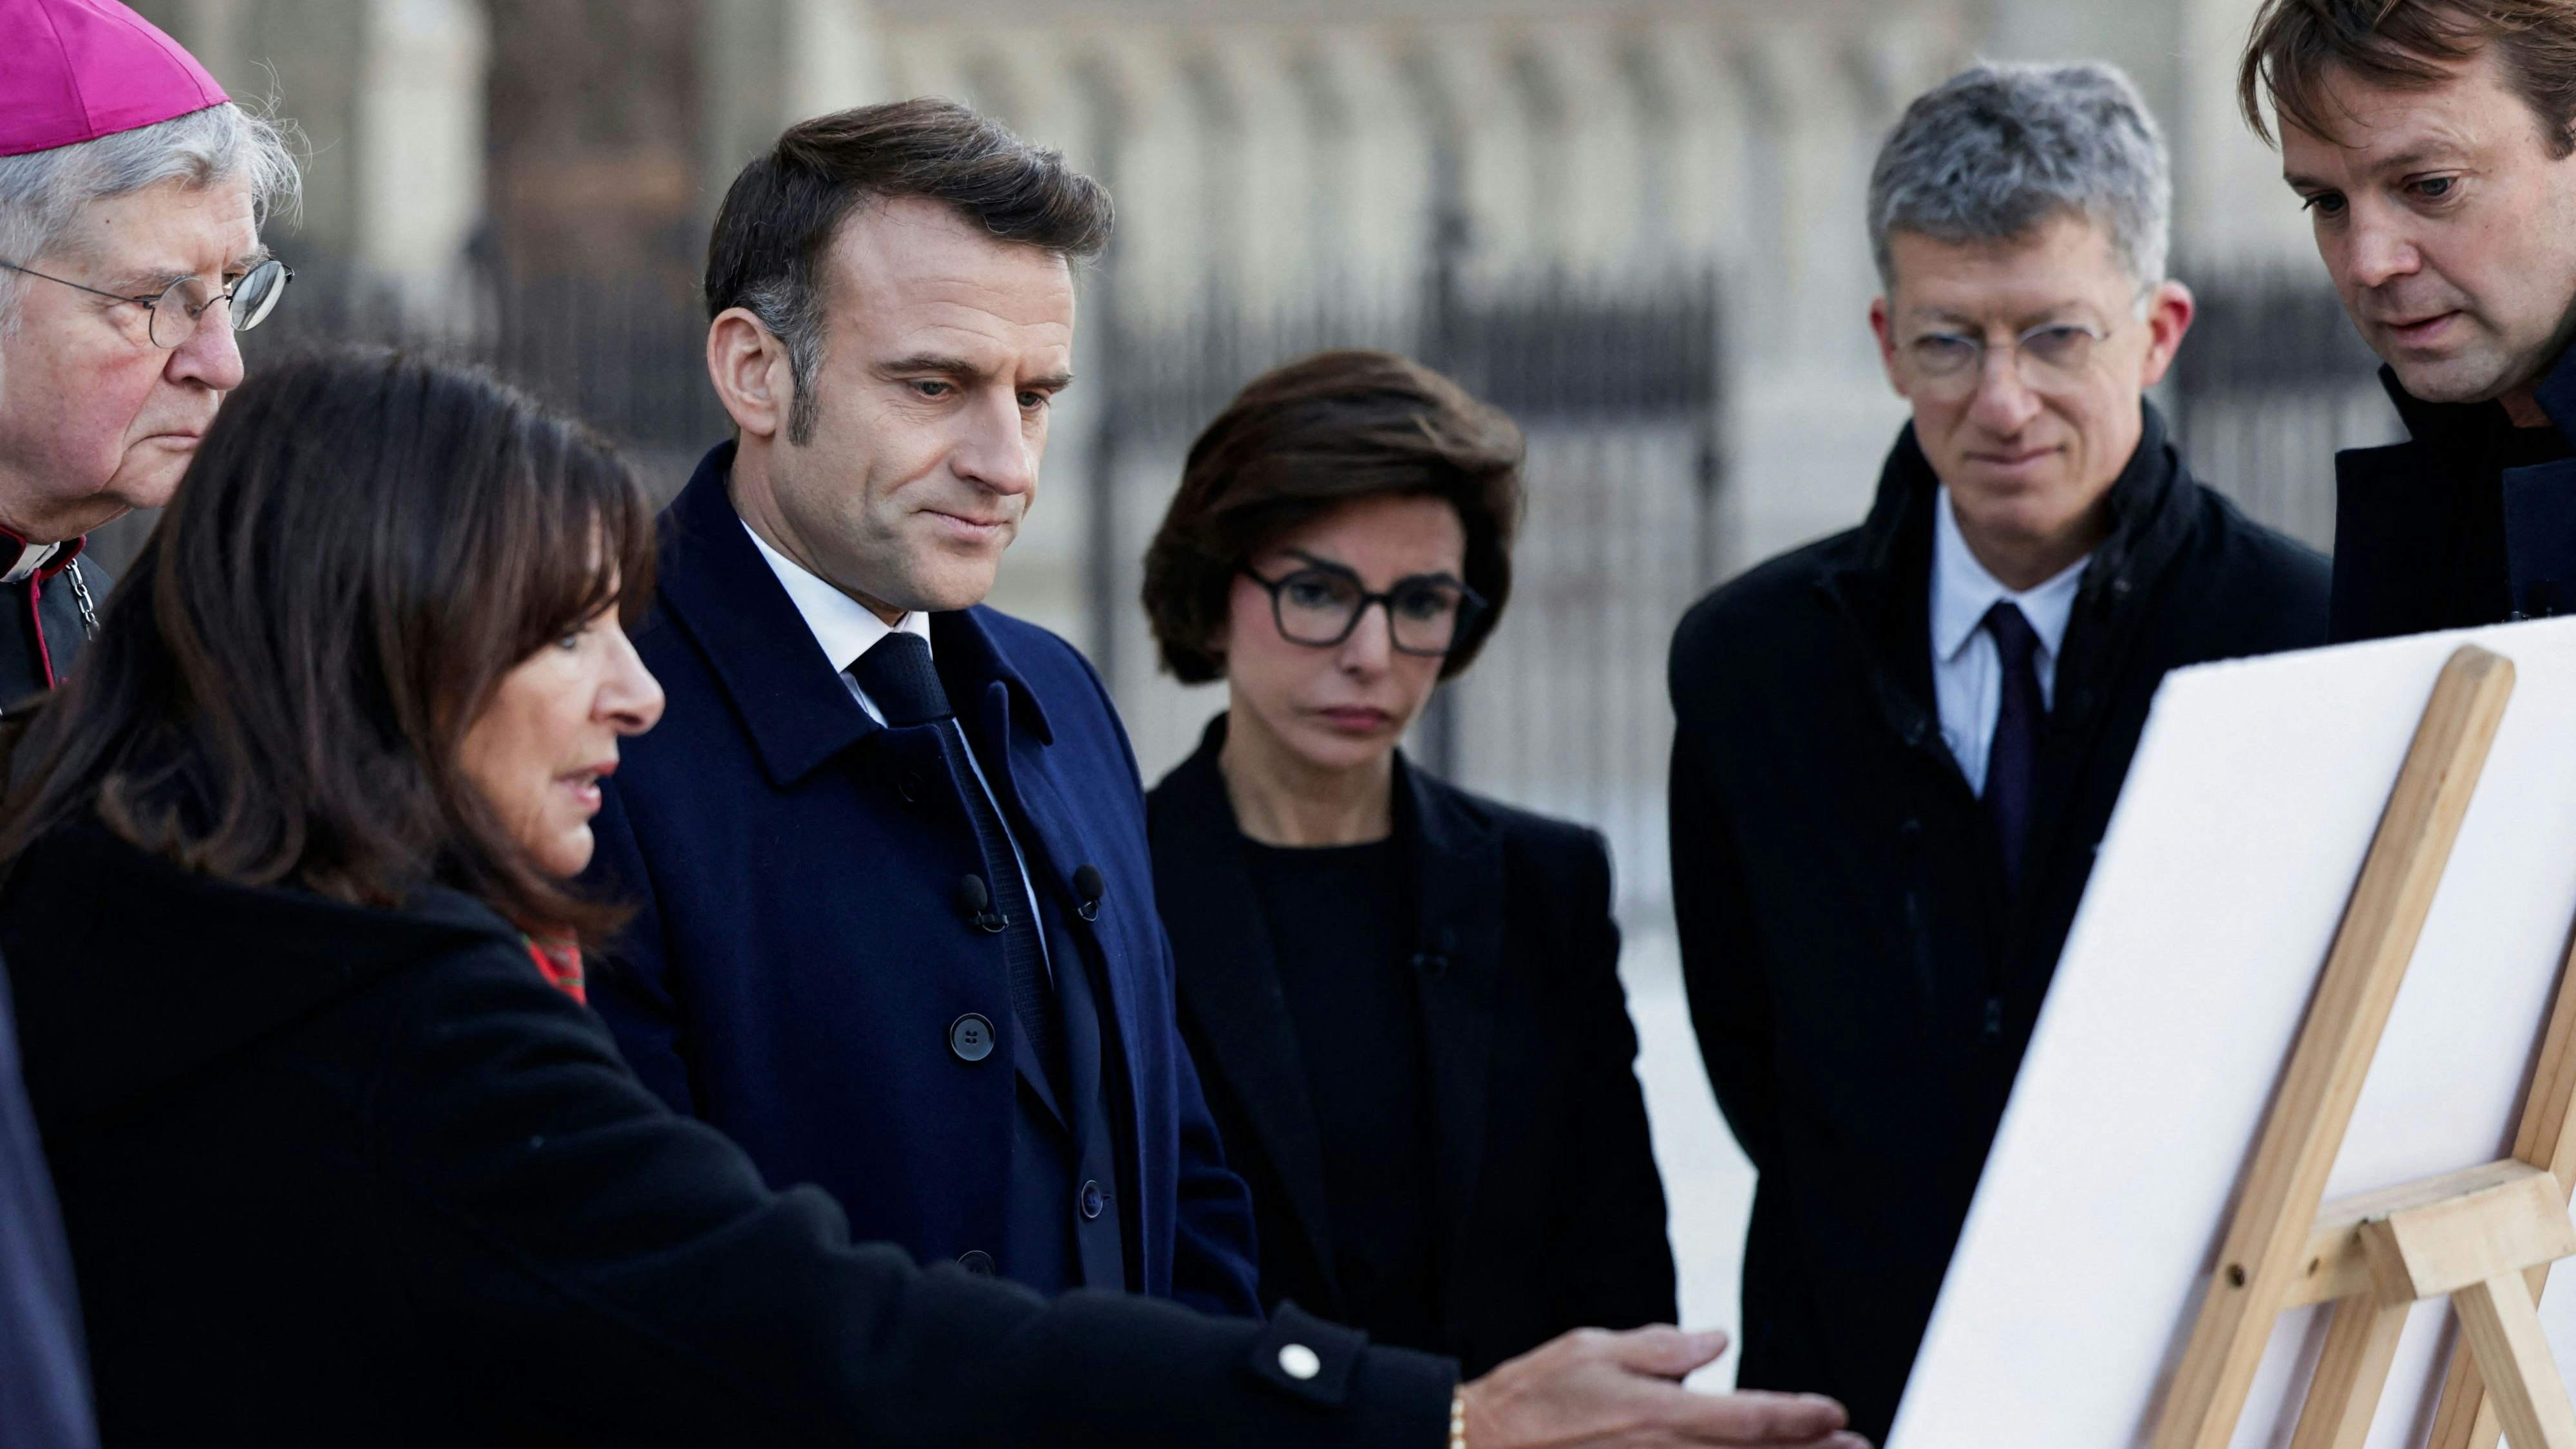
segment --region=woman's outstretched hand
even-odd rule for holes
[[[1749,1392],[1702,1394],[1682,1388],[1681,1379],[1721,1354],[1729,1341],[1721,1331],[1686,1332],[1668,1325],[1621,1332],[1587,1329],[1567,1333],[1463,1386],[1467,1441],[1471,1449],[1571,1449],[1575,1446],[1605,1446],[1609,1449],[1686,1449],[1690,1446],[1812,1446],[1816,1449],[1868,1449],[1863,1440],[1841,1431],[1847,1419],[1839,1403],[1818,1395]]]

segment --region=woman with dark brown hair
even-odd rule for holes
[[[474,375],[379,354],[268,369],[230,399],[74,677],[17,739],[0,827],[0,943],[15,974],[29,1088],[57,1180],[80,1284],[104,1441],[140,1445],[1350,1445],[1508,1449],[1603,1425],[1627,1443],[1809,1441],[1841,1421],[1832,1406],[1774,1396],[1704,1400],[1653,1381],[1707,1350],[1682,1335],[1568,1342],[1460,1389],[1452,1366],[1289,1313],[1266,1324],[1202,1319],[1166,1303],[1088,1294],[1056,1301],[848,1239],[839,1209],[813,1187],[772,1191],[731,1141],[671,1111],[637,1081],[563,969],[568,948],[617,919],[563,886],[589,858],[598,782],[661,705],[622,628],[642,610],[654,550],[649,509],[631,475],[585,431]]]
[[[1252,1184],[1265,1303],[1291,1301],[1394,1342],[1490,1366],[1573,1327],[1671,1321],[1675,1279],[1621,985],[1606,845],[1598,833],[1486,801],[1430,775],[1397,748],[1439,683],[1464,671],[1500,619],[1521,503],[1519,430],[1445,378],[1396,355],[1352,351],[1315,355],[1255,379],[1201,435],[1147,561],[1144,597],[1168,668],[1186,684],[1224,679],[1229,701],[1197,752],[1150,796],[1157,897],[1175,948],[1182,1017],[1233,1167]]]

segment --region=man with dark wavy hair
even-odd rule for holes
[[[2568,345],[2576,330],[2576,2],[2550,0],[2266,0],[2239,67],[2239,103],[2255,131],[2280,145],[2285,179],[2310,214],[2319,252],[2358,331],[2385,363],[2380,376],[2412,436],[2408,442],[2340,455],[2332,631],[2337,639],[2359,639],[2557,614],[2576,606],[2576,379]]]

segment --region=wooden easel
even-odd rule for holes
[[[2449,1295],[2467,1352],[2453,1352],[2429,1449],[2492,1449],[2501,1430],[2515,1449],[2576,1449],[2576,1416],[2539,1324],[2535,1303],[2552,1261],[2576,1253],[2567,1189],[2576,1168],[2576,955],[2562,972],[2534,1078],[2523,1101],[2511,1158],[2320,1206],[2320,1199],[2514,684],[2510,660],[2468,645],[2445,664],[2381,821],[2261,1135],[2182,1361],[2160,1409],[2152,1449],[2227,1449],[2279,1312],[2306,1305],[2333,1303],[2326,1341],[2301,1412],[2291,1449],[2360,1449],[2369,1430],[2409,1308],[2420,1299]]]

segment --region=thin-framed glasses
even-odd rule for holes
[[[1274,581],[1243,565],[1239,571],[1269,592],[1279,632],[1292,643],[1319,648],[1336,647],[1349,639],[1370,605],[1384,607],[1394,650],[1419,657],[1445,657],[1487,608],[1486,601],[1471,588],[1445,573],[1407,576],[1382,593],[1367,592],[1357,575],[1342,566],[1300,555],[1307,565]]]
[[[2013,356],[2016,372],[2023,385],[2042,394],[2062,394],[2082,386],[2097,348],[2109,332],[2082,323],[2058,322],[2031,328],[2014,339]],[[1902,353],[1911,372],[1936,394],[1960,399],[1974,394],[1984,376],[1988,343],[1982,335],[1932,330],[1905,342]]]
[[[234,332],[248,331],[271,313],[294,274],[283,261],[272,257],[255,265],[229,288],[211,294],[197,278],[182,279],[151,295],[131,296],[101,290],[1,260],[0,268],[146,309],[149,338],[155,346],[172,350],[193,338],[203,324],[203,317],[216,302],[225,302]]]

